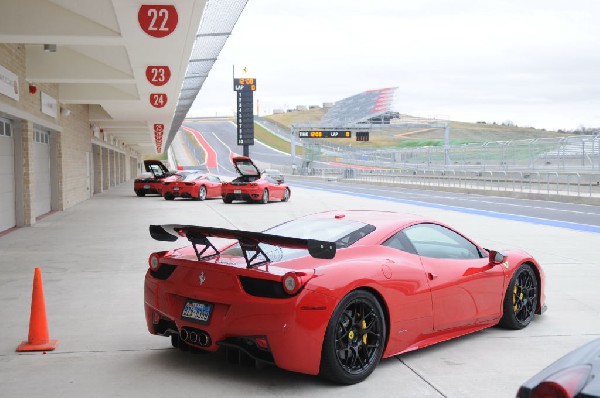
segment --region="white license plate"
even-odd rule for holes
[[[174,187],[173,190],[175,191],[179,191],[180,188],[178,187]]]
[[[236,190],[238,189],[234,190],[234,194],[240,194],[243,192],[240,190]]]
[[[187,300],[185,304],[181,314],[181,318],[197,322],[203,324],[208,324],[209,322],[213,307],[213,303],[200,302],[192,300]]]
[[[144,185],[143,188],[146,189],[150,189],[150,186],[148,185]]]

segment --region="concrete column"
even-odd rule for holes
[[[116,182],[116,166],[115,155],[114,151],[110,150],[109,151],[110,172],[110,187],[114,187],[116,185],[115,180]]]
[[[15,165],[15,170],[16,182],[15,186],[16,192],[16,226],[30,226],[36,223],[33,208],[33,194],[34,190],[33,181],[33,131],[33,123],[29,121],[19,121],[15,126],[15,137],[14,141],[15,147],[15,158],[18,160]]]
[[[102,183],[103,191],[109,190],[110,186],[110,168],[109,155],[109,151],[106,147],[101,149],[102,153],[102,159],[103,176]]]
[[[93,182],[94,180],[93,193],[95,194],[103,192],[103,165],[102,148],[97,145],[92,145],[93,167]]]
[[[127,179],[127,171],[126,173],[127,166],[126,161],[127,163],[127,158],[125,154],[121,154],[121,182],[125,182]]]
[[[63,168],[64,162],[62,148],[62,142],[63,138],[62,134],[54,133],[50,133],[50,167],[51,189],[51,210],[56,211],[64,211]]]

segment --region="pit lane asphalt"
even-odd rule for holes
[[[318,179],[295,178],[288,176],[286,182],[292,186],[341,193],[356,197],[372,198],[400,203],[413,204],[425,207],[446,209],[464,213],[479,214],[491,217],[510,219],[566,228],[600,233],[600,206],[514,198],[498,197],[492,195],[484,195],[413,189],[401,187],[385,186],[369,184],[353,184],[335,181],[325,181]]]
[[[200,202],[185,200],[166,201],[158,197],[136,198],[131,180],[65,211],[49,215],[30,228],[21,228],[0,238],[0,316],[3,321],[0,343],[0,396],[5,397],[221,396],[272,397],[292,396],[315,397],[343,394],[348,397],[513,397],[521,383],[559,357],[600,335],[600,292],[596,285],[600,275],[600,265],[597,254],[598,234],[441,208],[327,191],[293,187],[290,202],[264,205],[224,204],[219,199]],[[454,226],[486,247],[497,249],[511,247],[524,248],[540,261],[546,271],[548,311],[542,316],[537,316],[529,327],[519,331],[492,328],[430,347],[383,360],[367,381],[353,386],[334,386],[317,378],[270,368],[260,369],[230,364],[220,355],[195,355],[172,349],[168,338],[150,335],[147,331],[143,311],[143,282],[149,252],[170,249],[185,244],[152,241],[148,232],[148,224],[181,223],[260,230],[288,219],[312,212],[347,208],[401,211],[426,215]],[[60,341],[56,352],[21,354],[15,352],[16,346],[27,337],[33,272],[34,266],[42,269],[50,337]]]

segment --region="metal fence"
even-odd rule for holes
[[[492,170],[561,171],[600,171],[600,136],[596,135],[561,137],[524,140],[489,142],[445,147],[437,146],[397,149],[351,151],[318,145],[305,145],[305,155],[305,161],[336,162],[367,166],[419,170],[430,170],[442,168],[446,170],[467,170],[488,171]]]

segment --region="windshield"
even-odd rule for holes
[[[201,173],[191,173],[185,176],[184,175],[183,181],[192,181],[196,179],[200,178],[204,175]]]
[[[375,226],[355,221],[324,218],[322,219],[300,219],[287,222],[264,231],[264,233],[283,236],[326,241],[335,242],[338,249],[348,247],[375,230]],[[272,262],[284,261],[309,255],[307,250],[301,249],[292,249],[266,244],[260,244],[261,249],[264,251]],[[235,244],[221,254],[236,256],[243,256],[239,244]]]

